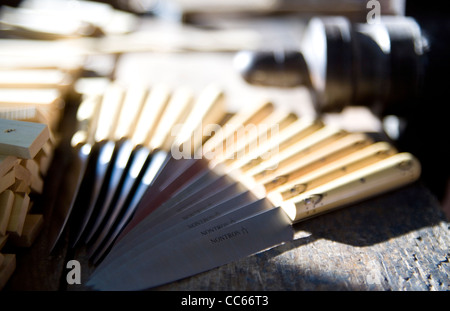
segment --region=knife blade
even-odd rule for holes
[[[154,211],[161,204],[167,200],[190,181],[203,172],[208,169],[208,162],[204,159],[188,159],[188,162],[179,162],[179,167],[171,168],[177,165],[167,165],[169,171],[176,170],[170,175],[170,178],[164,178],[164,176],[158,176],[157,182],[149,187],[143,194],[139,204],[136,208],[136,211],[133,217],[124,229],[118,239],[119,239],[126,234],[143,219]],[[168,153],[169,161],[173,159]],[[177,164],[179,160],[175,160]]]
[[[122,239],[116,244],[111,252],[111,256],[127,252],[130,247],[134,247],[144,235],[150,238],[158,234],[161,230],[166,229],[182,220],[181,217],[194,213],[195,214],[204,209],[209,208],[225,201],[234,196],[247,190],[244,186],[234,182],[227,176],[220,176],[212,183],[204,182],[208,178],[214,178],[207,175],[197,181],[198,186],[196,190],[194,184],[183,193],[164,203],[153,213],[147,217],[134,228]],[[198,189],[199,185],[202,189]]]
[[[119,213],[115,219],[111,219],[112,225],[101,241],[96,241],[96,244],[90,246],[88,253],[94,262],[98,262],[117,239],[134,214],[137,206],[145,192],[154,180],[168,159],[166,151],[157,151],[148,155],[145,165],[141,165],[138,161],[135,166],[130,169],[131,178],[125,189],[118,200],[118,209]]]
[[[109,204],[109,215],[103,219],[103,221],[98,231],[88,244],[89,246],[88,254],[91,256],[91,254],[102,242],[110,232],[117,218],[121,216],[126,208],[126,198],[133,195],[142,176],[148,166],[149,166],[154,154],[147,148],[141,145],[137,145],[134,149],[130,158],[127,164],[127,168],[122,176],[121,185],[115,189],[115,192]]]
[[[48,238],[49,253],[53,252],[65,229],[71,216],[75,203],[76,195],[80,188],[82,180],[86,171],[90,150],[90,146],[82,144],[84,145],[76,145],[71,153],[69,166],[66,172],[67,175],[74,178],[64,178],[61,188],[63,190],[59,193],[57,207],[52,217],[52,224],[49,228]]]
[[[98,212],[98,208],[96,204],[100,197],[104,196],[105,180],[109,179],[112,169],[112,163],[116,149],[116,145],[114,141],[102,141],[94,144],[98,146],[98,157],[92,158],[91,159],[94,164],[93,172],[87,172],[84,178],[92,179],[92,186],[90,193],[89,201],[87,204],[87,208],[83,214],[82,219],[74,233],[71,245],[73,248],[77,245],[91,220]],[[79,192],[78,196],[84,196],[84,192]]]
[[[259,199],[251,192],[247,190],[241,185],[235,183],[222,193],[214,195],[198,203],[188,207],[169,218],[163,219],[156,226],[151,226],[144,220],[139,226],[143,229],[139,235],[135,236],[133,241],[128,240],[127,244],[133,246],[119,248],[125,244],[117,245],[112,251],[109,257],[102,262],[102,266],[98,268],[99,271],[108,266],[110,262],[120,260],[121,255],[126,252],[132,254],[136,251],[141,251],[136,246],[142,246],[144,243],[146,248],[154,246],[158,244],[163,243],[173,236],[181,234],[183,231],[187,231],[201,224],[249,204]],[[145,235],[148,238],[144,241],[141,237]]]
[[[226,215],[219,217],[182,234],[178,235],[163,243],[149,249],[145,249],[136,257],[128,258],[125,265],[114,265],[107,269],[94,272],[86,284],[98,290],[140,290],[147,289],[203,272],[293,239],[293,231],[290,220],[280,208],[275,208],[267,199],[262,199]],[[180,258],[183,258],[183,264],[180,264]]]
[[[86,232],[84,242],[89,243],[105,218],[111,213],[110,206],[116,192],[123,184],[127,171],[129,167],[128,163],[132,161],[133,143],[127,139],[122,139],[116,142],[115,151],[116,155],[112,157],[110,165],[111,169],[110,175],[104,179],[104,183],[102,186],[101,193],[95,202],[97,210],[96,216],[91,218],[86,229]]]

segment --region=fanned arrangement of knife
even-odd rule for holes
[[[112,82],[103,93],[85,97],[78,110],[80,129],[73,137],[76,154],[72,169],[78,176],[70,196],[72,200],[63,209],[66,216],[53,234],[53,248],[70,221],[71,246],[84,245],[96,268],[87,284],[97,290],[144,290],[194,275],[253,254],[293,239],[292,224],[414,182],[420,176],[420,164],[413,155],[397,151],[390,143],[375,141],[366,134],[349,132],[327,125],[320,121],[299,116],[270,102],[254,103],[230,116],[226,108],[225,95],[216,85],[208,86],[197,96],[187,88],[171,90],[165,85],[124,87]]]

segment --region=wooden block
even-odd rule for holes
[[[14,168],[16,181],[14,185],[10,189],[16,192],[25,193],[29,194],[32,190],[37,193],[41,193],[43,189],[43,181],[39,174],[34,175],[23,165],[26,164],[21,162],[16,164]]]
[[[40,176],[36,176],[32,175],[31,178],[31,190],[36,193],[40,193],[39,194],[43,192],[44,185],[44,181],[43,180]]]
[[[72,80],[69,74],[61,70],[55,69],[4,69],[0,71],[0,88],[60,88],[67,87],[72,81]]]
[[[44,153],[47,156],[51,156],[53,153],[53,145],[49,139],[47,142],[43,144],[41,149]]]
[[[64,102],[60,91],[55,89],[8,89],[0,88],[0,117],[6,119],[19,120],[29,122],[34,122],[46,124],[52,129],[55,129],[60,119],[64,106]]]
[[[23,234],[22,233],[28,209],[30,202],[30,197],[26,194],[21,195],[16,193],[14,196],[14,201],[7,229],[8,232],[13,233],[19,236]]]
[[[13,273],[16,267],[16,255],[14,254],[4,254],[4,258],[3,263],[0,267],[0,290],[2,290]]]
[[[31,197],[30,199],[30,203],[27,210],[27,214],[29,214],[33,207],[34,203],[34,201],[31,201]]]
[[[42,150],[40,150],[37,155],[36,154],[35,160],[38,164],[40,173],[42,176],[45,176],[50,166],[52,159],[52,155],[48,155]]]
[[[13,169],[6,174],[0,178],[0,193],[4,191],[13,185],[14,185],[15,181],[16,181],[15,177],[15,173]]]
[[[27,170],[24,166],[19,163],[16,163],[14,167],[15,177],[16,179],[24,181],[28,183],[29,184],[31,184],[31,178],[32,176],[29,170]]]
[[[79,75],[85,62],[85,56],[80,53],[61,53],[61,46],[58,42],[55,46],[55,41],[42,41],[22,39],[10,39],[6,40],[3,40],[0,61],[0,68],[5,69],[58,69],[66,71],[73,75]]]
[[[6,234],[7,225],[8,225],[11,213],[14,200],[14,193],[10,190],[6,190],[0,194],[0,235],[3,236]]]
[[[22,106],[36,105],[42,108],[48,109],[53,106],[58,106],[61,99],[61,93],[56,89],[28,89],[24,90],[18,89],[12,89],[0,88],[0,104],[4,104]]]
[[[31,174],[35,176],[39,176],[40,175],[39,166],[35,159],[26,159],[21,161],[21,164],[29,170]]]
[[[19,121],[14,120],[0,119],[0,154],[13,155],[21,158],[30,159],[34,158],[36,155],[42,148],[49,139],[49,130],[47,125],[38,123]]]
[[[30,194],[31,193],[31,189],[30,184],[22,180],[16,179],[15,183],[10,187],[8,189],[16,193],[26,194]]]
[[[28,214],[26,217],[21,237],[15,234],[11,234],[9,238],[13,245],[20,247],[29,247],[32,245],[39,234],[44,224],[43,215],[37,214]]]
[[[14,104],[2,104],[0,107],[0,118],[5,119],[16,120],[21,121],[43,123],[48,125],[51,121],[47,112],[43,109],[42,109],[37,105],[22,106],[18,106]]]
[[[1,267],[4,261],[5,257],[1,252],[0,254],[0,267]]]
[[[4,247],[8,239],[9,235],[10,234],[5,234],[7,235],[0,235],[0,250]]]
[[[9,155],[0,155],[0,176],[2,176],[4,175],[11,170],[14,166],[14,165],[20,161],[17,157]]]

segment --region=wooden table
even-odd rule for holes
[[[157,288],[157,290],[300,290],[422,290],[450,290],[450,247],[450,224],[446,221],[436,200],[421,183],[417,183],[399,190],[295,225],[295,240],[287,243],[195,276]],[[71,291],[88,290],[84,285],[93,268],[86,259],[83,248],[74,250],[68,248],[67,244],[61,243],[52,255],[47,253],[46,233],[51,225],[51,218],[47,218],[46,226],[38,239],[30,249],[24,249],[17,254],[17,269],[4,290],[67,290]],[[69,271],[65,266],[68,261],[74,259],[79,260],[82,264],[82,285],[67,285],[66,276]],[[48,181],[47,185],[55,185]]]

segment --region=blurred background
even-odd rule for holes
[[[200,89],[212,81],[221,84],[229,97],[229,108],[235,111],[249,102],[268,97],[279,105],[286,105],[301,115],[311,115],[350,130],[378,133],[393,141],[400,150],[411,152],[419,158],[423,167],[422,180],[435,195],[450,219],[449,149],[450,145],[446,106],[449,100],[447,94],[450,50],[448,40],[450,32],[449,5],[441,1],[430,2],[401,0],[259,0],[240,1],[198,0],[131,0],[93,1],[71,0],[0,0],[0,69],[8,70],[14,67],[37,68],[52,65],[72,71],[74,92],[84,88],[83,78],[92,77],[114,80],[129,86],[135,83],[186,85]],[[100,83],[94,87],[101,89],[104,84]]]

